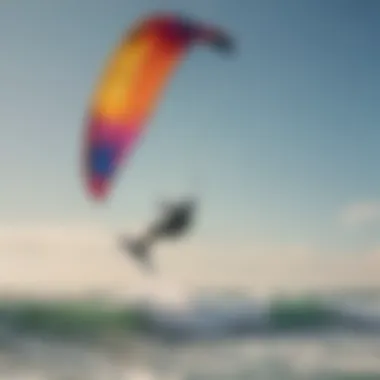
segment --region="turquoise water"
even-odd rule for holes
[[[130,379],[201,380],[222,379],[297,380],[380,379],[380,326],[375,308],[376,300],[361,302],[357,298],[341,304],[334,302],[308,298],[276,301],[260,304],[248,299],[239,301],[216,298],[194,302],[184,310],[176,310],[158,305],[146,304],[132,306],[105,304],[90,301],[44,302],[0,302],[0,378],[5,380],[26,379]]]

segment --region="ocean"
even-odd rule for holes
[[[192,297],[184,304],[173,305],[148,299],[129,301],[98,299],[55,300],[5,299],[0,303],[0,380],[29,379],[82,380],[86,379],[183,380],[297,380],[354,380],[380,379],[380,292],[352,292],[344,294],[256,300],[249,296],[225,294],[203,294]]]

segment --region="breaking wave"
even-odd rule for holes
[[[188,303],[185,308],[174,308],[162,307],[153,304],[145,309],[144,317],[145,323],[144,330],[153,336],[166,340],[217,339],[247,337],[255,337],[266,338],[289,334],[312,334],[329,331],[380,334],[380,314],[359,303],[345,303],[334,300],[325,300],[315,297],[306,297],[295,299],[286,298],[269,300],[269,302],[257,302],[249,297],[239,298],[228,296],[217,297],[212,295],[208,297],[199,297]]]
[[[280,299],[260,303],[250,298],[243,298],[212,296],[208,297],[197,297],[188,301],[185,306],[179,307],[164,305],[153,302],[144,302],[124,304],[98,301],[0,301],[0,335],[12,332],[22,333],[58,335],[63,337],[107,335],[112,334],[134,333],[161,340],[176,341],[246,337],[250,336],[271,337],[283,334],[312,334],[329,330],[340,331],[349,331],[363,333],[380,334],[380,315],[362,307],[344,306],[335,301],[324,301],[316,298]]]

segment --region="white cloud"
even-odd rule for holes
[[[199,278],[207,279],[208,283],[221,286],[236,286],[246,288],[260,294],[266,294],[275,292],[319,290],[326,291],[333,289],[359,287],[380,287],[379,269],[380,265],[380,247],[371,251],[356,255],[344,255],[331,252],[330,256],[317,252],[306,246],[269,245],[245,247],[244,253],[230,250],[206,253],[203,258],[203,264],[198,266],[190,265],[200,259],[196,259],[190,254],[181,259],[176,259],[182,264],[183,268],[191,268],[198,274],[191,279],[194,285]],[[178,275],[179,279],[184,276],[182,271]]]
[[[68,226],[41,225],[35,226],[0,226],[0,293],[9,291],[26,293],[77,293],[101,290],[122,294],[135,290],[163,292],[174,294],[180,289],[188,289],[194,286],[230,286],[248,289],[260,294],[276,291],[322,289],[328,290],[332,288],[362,286],[380,286],[380,249],[361,255],[353,256],[319,254],[306,245],[258,244],[238,246],[224,242],[212,242],[202,243],[191,240],[175,244],[167,244],[157,247],[155,260],[159,267],[158,275],[151,277],[144,276],[131,260],[126,260],[116,246],[115,232],[99,226],[84,225]]]
[[[73,293],[102,289],[116,289],[128,286],[128,281],[137,276],[135,272],[117,249],[116,240],[117,232],[109,230],[100,226],[84,225],[72,225],[36,224],[28,225],[0,226],[0,292],[15,291],[47,294],[64,292]]]
[[[371,223],[380,222],[380,201],[370,201],[366,202],[360,202],[352,204],[345,208],[341,214],[341,221],[344,225],[349,226],[357,226]]]

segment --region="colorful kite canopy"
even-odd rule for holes
[[[86,187],[92,197],[99,200],[103,200],[107,197],[116,173],[125,159],[131,155],[154,110],[162,92],[169,78],[189,48],[194,44],[204,44],[222,51],[229,51],[233,48],[231,39],[224,32],[214,27],[201,24],[174,14],[156,14],[141,21],[123,38],[120,45],[111,57],[95,92],[91,103],[87,121],[85,141],[84,164],[84,171]]]

